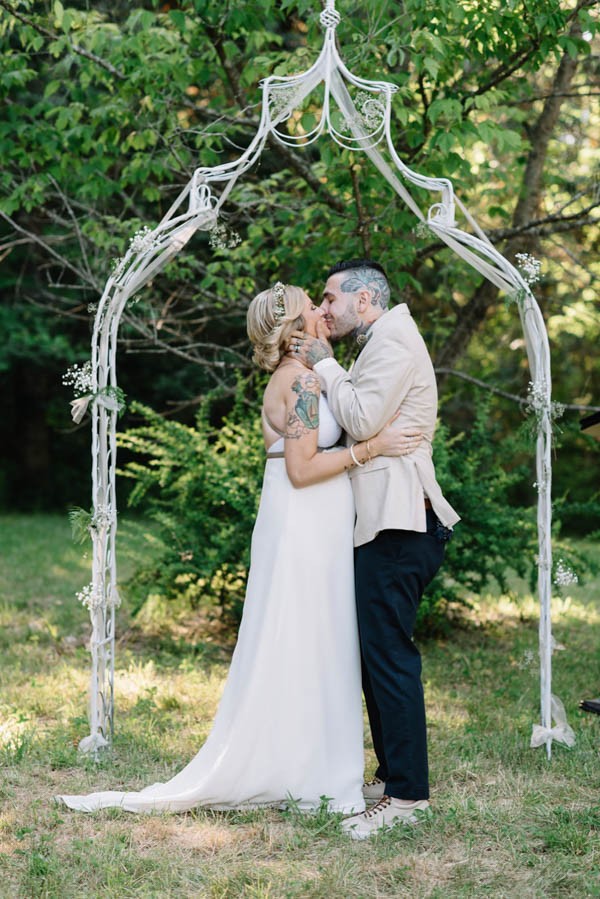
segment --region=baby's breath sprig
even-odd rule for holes
[[[96,585],[89,583],[76,593],[76,597],[79,602],[90,611],[93,611],[103,605],[103,598],[101,589]]]
[[[421,238],[426,238],[431,237],[431,231],[426,221],[420,220],[412,229],[416,237]]]
[[[72,386],[76,397],[82,396],[91,392],[93,374],[91,361],[87,361],[81,365],[76,363],[67,370],[61,379],[64,386]]]
[[[378,99],[365,91],[360,91],[356,94],[355,101],[356,113],[349,117],[344,119],[340,127],[340,131],[346,133],[353,132],[354,128],[361,128],[371,134],[379,129],[383,122],[385,114],[385,105]]]
[[[547,408],[551,420],[554,421],[562,417],[565,410],[564,404],[548,400],[546,380],[542,380],[533,382],[529,382],[527,401],[525,408],[527,413],[533,414],[539,419]]]
[[[516,253],[515,257],[524,280],[529,286],[540,280],[541,261],[527,253]]]
[[[235,231],[223,223],[217,223],[209,232],[209,241],[210,247],[214,250],[219,250],[232,249],[241,243],[241,236]]]
[[[578,577],[571,567],[565,563],[563,559],[559,559],[556,564],[554,578],[554,585],[561,587],[570,586],[578,584]]]
[[[144,226],[134,233],[134,234],[130,241],[129,247],[133,252],[138,253],[146,251],[154,248],[158,245],[158,241],[154,235],[153,229],[148,226]]]
[[[98,531],[115,523],[116,519],[115,513],[111,505],[99,504],[94,511],[89,511],[79,507],[75,507],[70,510],[68,514],[72,533],[72,538],[75,543],[83,544],[88,539],[92,537],[92,531]]]

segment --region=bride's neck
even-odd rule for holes
[[[303,363],[296,359],[287,356],[283,356],[276,369],[276,371],[286,367],[292,366],[299,369],[308,369]]]

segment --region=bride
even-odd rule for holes
[[[186,767],[166,783],[156,783],[138,792],[105,791],[84,796],[66,795],[57,797],[72,809],[89,812],[115,806],[132,812],[183,811],[199,806],[223,809],[285,804],[291,800],[301,809],[317,809],[326,796],[330,810],[347,813],[363,811],[363,729],[360,664],[353,582],[353,497],[346,471],[378,455],[401,455],[413,450],[420,436],[388,426],[368,441],[346,448],[336,446],[342,433],[312,372],[285,350],[291,332],[298,329],[318,337],[330,336],[321,313],[301,288],[279,283],[255,297],[248,310],[247,325],[256,364],[272,374],[264,394],[262,422],[267,455],[260,505],[252,537],[250,570],[241,625],[223,695],[210,733],[204,745]]]

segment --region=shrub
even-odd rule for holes
[[[151,593],[170,599],[186,597],[192,606],[209,606],[235,621],[241,616],[249,558],[250,536],[259,502],[264,455],[259,416],[254,408],[250,412],[239,401],[217,431],[209,424],[210,402],[206,402],[199,411],[195,427],[168,420],[146,406],[134,405],[132,410],[144,416],[146,423],[120,436],[120,445],[142,458],[128,463],[121,474],[136,481],[128,501],[130,506],[142,506],[157,527],[147,536],[149,552],[128,586],[138,609]]]
[[[512,572],[522,577],[532,574],[537,548],[535,491],[523,489],[529,475],[530,484],[534,480],[532,452],[524,456],[523,435],[517,434],[499,440],[498,427],[490,413],[489,402],[484,399],[475,406],[473,423],[469,431],[452,436],[447,425],[439,422],[434,441],[434,455],[437,476],[445,495],[461,517],[448,544],[444,564],[427,591],[419,611],[420,630],[437,629],[445,619],[445,613],[450,603],[468,605],[468,594],[479,594],[490,581],[495,581],[503,592],[508,590],[508,577]]]
[[[239,620],[245,591],[251,533],[259,501],[264,458],[258,407],[244,400],[242,384],[233,410],[217,431],[209,425],[210,400],[202,406],[194,428],[166,419],[145,406],[134,407],[147,421],[120,438],[121,445],[144,459],[128,463],[123,473],[136,482],[129,501],[133,506],[142,503],[157,527],[151,539],[151,558],[146,558],[131,583],[138,608],[149,595],[186,599],[193,605],[215,610],[231,623]],[[452,436],[447,424],[439,423],[434,443],[436,470],[444,493],[462,517],[446,550],[445,564],[428,589],[419,611],[418,625],[421,633],[431,633],[447,625],[449,605],[468,605],[470,596],[479,594],[492,580],[506,593],[511,573],[535,581],[537,541],[532,443],[527,430],[501,439],[487,400],[476,405],[470,431]],[[562,545],[556,555],[570,564],[574,559],[579,573],[586,569],[586,559]]]

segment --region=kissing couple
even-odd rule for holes
[[[274,806],[316,810],[326,800],[330,810],[347,814],[341,826],[350,837],[362,840],[398,821],[415,823],[416,813],[429,807],[426,725],[420,655],[412,636],[421,595],[442,563],[446,542],[458,517],[436,483],[431,446],[437,415],[437,388],[430,355],[405,303],[389,308],[390,288],[383,267],[370,260],[351,260],[334,265],[328,275],[319,308],[300,287],[279,283],[257,295],[248,309],[247,328],[257,365],[272,374],[263,397],[262,420],[266,460],[260,504],[252,538],[248,585],[237,643],[213,728],[198,754],[172,779],[135,792],[109,791],[57,797],[70,808],[89,812],[115,806],[132,812],[183,811],[199,806],[222,809]],[[364,783],[362,684],[378,766],[373,780]],[[334,359],[330,343],[352,334],[361,348],[349,372]]]

